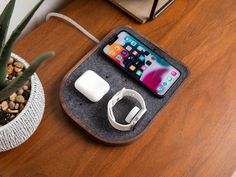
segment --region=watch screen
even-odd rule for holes
[[[145,86],[158,95],[163,96],[180,76],[180,72],[169,63],[165,59],[158,55],[139,41],[128,33],[123,31],[118,34],[117,39],[113,42],[107,45],[103,50],[106,55],[113,60],[140,82]]]

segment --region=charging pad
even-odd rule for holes
[[[157,114],[167,102],[176,90],[188,76],[188,69],[182,64],[168,55],[167,53],[160,49],[129,27],[123,26],[116,29],[109,34],[93,49],[85,56],[81,59],[75,67],[71,69],[65,77],[61,85],[60,94],[61,103],[63,108],[73,122],[85,130],[89,134],[96,139],[108,144],[123,144],[131,142],[141,136],[153,120],[157,118]],[[181,76],[168,91],[163,98],[159,98],[136,81],[130,76],[108,59],[102,54],[102,50],[108,42],[123,30],[128,32],[165,59],[181,72]],[[124,132],[117,130],[111,126],[107,117],[107,105],[112,96],[124,87],[126,88],[133,89],[142,95],[146,103],[147,111],[132,131]],[[110,91],[98,102],[94,103],[90,101],[74,88],[74,83],[86,70],[91,70],[95,72],[109,83],[110,87]],[[130,111],[135,105],[139,105],[135,99],[130,99],[124,98],[115,106],[113,110],[118,122],[125,123],[125,118]]]

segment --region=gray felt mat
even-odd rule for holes
[[[74,117],[82,124],[84,129],[103,142],[113,144],[119,144],[126,143],[135,139],[144,131],[153,119],[158,117],[156,115],[167,102],[176,90],[186,78],[188,74],[188,71],[186,67],[176,60],[172,58],[162,50],[158,48],[131,29],[125,26],[117,29],[111,36],[106,38],[101,42],[102,44],[77,68],[73,71],[71,75],[65,80],[64,87],[62,87],[63,98],[62,99],[67,109],[66,112]],[[166,94],[164,98],[159,98],[142,86],[114,64],[104,57],[101,51],[108,41],[118,34],[121,30],[125,30],[141,41],[152,49],[154,49],[156,53],[163,57],[181,72],[181,76]],[[127,132],[122,132],[115,129],[111,126],[107,118],[107,103],[115,93],[125,87],[136,90],[138,92],[144,97],[148,111],[138,123],[135,127],[133,131]],[[112,89],[97,103],[93,103],[88,100],[74,88],[74,83],[78,77],[88,70],[93,70],[108,82]],[[130,100],[124,99],[115,106],[114,112],[119,122],[123,122],[125,117],[135,104],[139,104],[134,100]]]

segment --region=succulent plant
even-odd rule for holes
[[[41,55],[35,59],[29,67],[25,69],[21,75],[20,75],[15,79],[11,81],[7,81],[7,68],[8,62],[10,58],[12,49],[14,44],[19,36],[30,20],[39,7],[40,7],[44,0],[41,0],[28,14],[20,23],[12,33],[9,38],[6,42],[6,38],[10,22],[14,8],[16,0],[10,0],[10,2],[8,3],[0,16],[0,101],[2,101],[7,98],[13,93],[15,92],[23,86],[27,80],[29,80],[32,75],[35,72],[42,62],[51,57],[54,56],[54,52],[47,52]]]

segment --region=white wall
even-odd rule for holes
[[[32,19],[30,23],[24,31],[23,34],[27,33],[39,24],[44,20],[45,20],[46,15],[48,12],[55,11],[59,8],[66,4],[69,0],[45,0],[45,1],[36,13],[35,15]],[[9,33],[11,32],[23,18],[39,1],[37,0],[17,0],[16,3],[12,19],[9,29]],[[6,5],[9,1],[10,0],[0,0],[0,13],[1,13]],[[8,36],[9,38],[9,34],[8,33]]]

